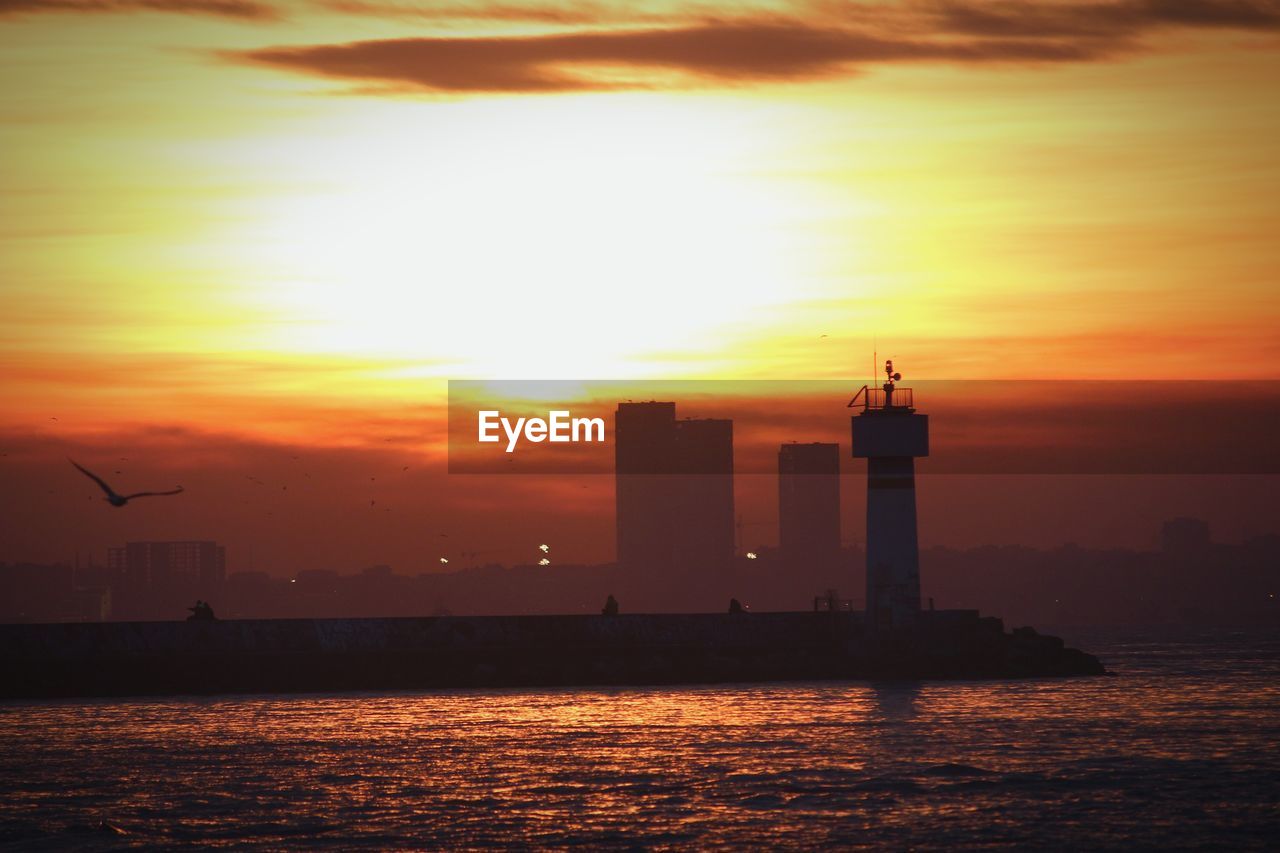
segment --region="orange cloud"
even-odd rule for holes
[[[1054,3],[977,0],[910,0],[894,3],[841,0],[803,0],[784,8],[783,14],[810,21],[822,21],[832,25],[926,33],[1025,38],[1062,37],[1116,37],[1172,27],[1263,29],[1280,27],[1280,9],[1273,0],[1073,0]],[[346,14],[388,18],[436,21],[518,22],[561,25],[645,23],[689,24],[741,17],[750,6],[727,6],[695,2],[669,6],[640,3],[574,2],[498,2],[494,1],[429,3],[398,0],[315,0],[321,8]]]
[[[318,5],[325,9],[345,14],[394,19],[441,21],[523,22],[565,25],[597,24],[608,21],[633,21],[665,17],[657,14],[646,14],[631,4],[611,6],[603,3],[574,2],[566,3],[505,3],[491,2],[469,3],[405,3],[392,0],[319,0]]]
[[[192,15],[202,15],[252,20],[276,20],[280,18],[279,12],[272,6],[250,0],[0,0],[0,16],[17,16],[47,13],[122,13],[150,11]]]
[[[962,62],[1050,62],[1077,61],[1100,57],[1103,51],[1098,47],[1029,40],[924,41],[888,38],[795,23],[762,23],[706,24],[680,28],[487,38],[412,38],[297,47],[277,47],[227,55],[231,58],[325,77],[383,83],[394,89],[436,92],[536,92],[604,90],[652,87],[672,73],[694,81],[727,83],[814,80],[851,73],[860,63],[949,61]]]
[[[993,3],[945,2],[934,6],[938,28],[950,32],[991,37],[1113,37],[1167,27],[1242,29],[1274,29],[1280,25],[1280,6],[1267,0],[1133,0],[1103,3],[1091,2],[1039,3],[1014,1]]]
[[[865,66],[888,63],[1061,63],[1108,59],[1138,49],[1137,37],[1160,28],[1273,30],[1280,26],[1280,12],[1273,3],[1232,0],[1130,0],[1121,3],[999,4],[994,6],[966,3],[916,4],[888,7],[859,4],[828,5],[795,10],[804,18],[758,17],[722,19],[670,16],[670,26],[495,37],[424,37],[268,48],[225,54],[228,58],[324,77],[354,81],[391,91],[523,93],[630,89],[707,84],[815,80],[852,74]],[[448,18],[449,8],[468,20],[489,7],[494,20],[516,19],[560,23],[609,23],[611,19],[592,6],[441,6],[433,14]],[[342,11],[377,13],[383,6],[341,0]]]

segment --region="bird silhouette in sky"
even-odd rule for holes
[[[102,479],[84,467],[69,459],[72,465],[88,477],[96,482],[106,494],[105,500],[115,507],[123,507],[132,499],[149,496],[162,496],[173,495],[181,493],[185,490],[180,486],[173,490],[158,492],[141,492],[128,495],[120,495]]]

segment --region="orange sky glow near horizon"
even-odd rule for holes
[[[4,442],[111,448],[139,430],[188,446],[206,437],[286,447],[400,449],[416,463],[440,465],[447,379],[849,379],[850,390],[870,379],[872,353],[895,358],[909,379],[1280,379],[1280,98],[1280,6],[1269,0],[1138,0],[777,2],[744,4],[516,2],[325,2],[321,0],[16,0],[0,3],[0,416]]]

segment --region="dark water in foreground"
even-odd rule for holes
[[[982,845],[1027,848],[1276,848],[1280,831],[1280,636],[1194,635],[1178,640],[1077,634],[1068,639],[1100,654],[1118,677],[1055,681],[900,684],[820,683],[613,690],[488,691],[415,694],[232,697],[149,701],[72,701],[0,704],[0,844],[12,849],[119,848],[196,843],[280,847],[563,845],[716,847],[865,845],[930,848]],[[116,837],[91,828],[103,819],[129,832]]]

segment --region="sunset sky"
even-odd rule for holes
[[[868,380],[872,350],[897,358],[910,379],[1280,379],[1280,3],[1263,0],[1117,0],[1037,3],[928,0],[756,4],[353,0],[0,0],[0,442],[11,483],[50,483],[37,498],[3,498],[12,559],[64,559],[138,536],[216,538],[241,547],[264,541],[294,509],[253,505],[242,516],[218,515],[191,487],[203,478],[220,502],[258,465],[286,486],[291,454],[326,459],[343,493],[365,464],[435,471],[408,491],[432,525],[458,524],[490,487],[442,480],[443,401],[448,378],[756,378]],[[187,487],[186,504],[110,519],[62,458],[69,455]],[[416,560],[418,521],[316,551],[380,563],[368,541],[397,541],[387,559]],[[283,561],[328,524],[318,502],[309,523],[258,549]],[[513,507],[541,486],[503,484]],[[607,559],[607,544],[581,554]]]

